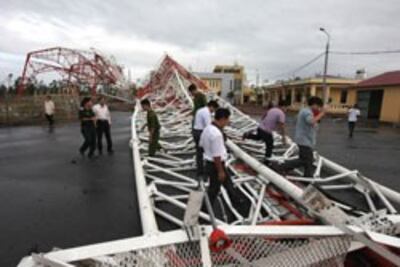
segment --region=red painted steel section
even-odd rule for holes
[[[169,79],[174,73],[175,70],[185,79],[196,85],[199,90],[205,91],[209,90],[206,84],[200,79],[187,70],[181,65],[170,57],[171,56],[166,55],[162,61],[158,69],[150,74],[150,78],[146,85],[141,88],[137,91],[137,97],[141,98],[145,95],[153,91],[156,91],[164,88],[161,88],[166,85]]]
[[[111,62],[95,51],[88,51],[72,49],[60,47],[55,47],[34,51],[28,53],[25,62],[20,82],[18,85],[17,91],[20,96],[24,91],[27,85],[41,73],[56,72],[68,83],[80,84],[87,85],[93,95],[96,94],[97,85],[107,85],[116,84],[119,79],[123,76],[121,67]]]

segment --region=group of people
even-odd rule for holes
[[[104,134],[107,144],[107,152],[112,155],[113,149],[111,135],[111,115],[105,99],[102,95],[97,99],[97,103],[94,106],[91,97],[84,97],[81,102],[79,112],[79,119],[81,122],[81,131],[84,141],[79,150],[81,155],[85,156],[88,150],[88,158],[93,158],[96,148],[96,143],[99,155],[102,155],[103,149],[103,136]],[[55,105],[50,95],[47,95],[44,104],[44,113],[45,117],[48,122],[49,129],[52,130],[54,126]]]
[[[224,132],[224,127],[229,124],[230,114],[229,109],[219,107],[218,101],[213,100],[207,101],[206,96],[198,90],[193,83],[188,89],[193,99],[193,108],[192,135],[195,143],[197,172],[198,179],[209,178],[208,196],[213,205],[222,185],[224,186],[233,204],[237,208],[240,213],[245,214],[246,210],[245,200],[234,186],[227,169],[225,165],[228,155],[226,145],[225,147],[226,136]],[[149,99],[145,99],[140,102],[142,107],[147,113],[147,126],[149,133],[149,156],[154,156],[156,151],[160,148],[159,140],[160,132],[160,125],[157,115],[151,107]]]
[[[103,135],[105,136],[107,144],[107,152],[112,155],[113,151],[111,135],[111,117],[109,109],[105,102],[105,97],[98,97],[98,103],[94,105],[90,97],[85,97],[81,102],[79,113],[79,118],[81,122],[81,131],[84,141],[79,150],[80,154],[85,157],[87,150],[88,152],[87,156],[93,159],[96,148],[96,139],[97,141],[97,146],[98,154],[102,156],[103,148]]]
[[[225,164],[228,156],[225,144],[226,138],[223,128],[229,124],[231,114],[229,109],[220,107],[216,100],[207,101],[206,96],[193,84],[188,88],[193,100],[193,107],[192,134],[195,145],[196,155],[197,175],[198,179],[209,179],[208,195],[212,205],[223,185],[234,205],[242,214],[244,201],[233,184]],[[247,132],[243,135],[243,139],[259,140],[265,142],[265,153],[264,164],[283,174],[295,168],[304,168],[304,177],[311,177],[313,173],[313,166],[314,158],[313,153],[316,142],[317,131],[319,123],[326,113],[322,99],[313,95],[308,100],[308,105],[300,110],[297,116],[294,141],[298,145],[299,151],[298,158],[277,165],[270,160],[274,147],[274,137],[273,132],[278,131],[282,137],[282,144],[286,146],[286,101],[280,101],[276,106],[270,105],[261,119],[258,127],[255,132]],[[145,99],[140,102],[142,107],[147,113],[147,125],[149,133],[149,155],[154,156],[157,150],[161,147],[159,143],[160,131],[160,124],[156,113],[151,107],[149,99]],[[349,110],[349,136],[352,137],[355,123],[360,113],[356,106]]]

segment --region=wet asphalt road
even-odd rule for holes
[[[400,191],[400,128],[394,128],[390,126],[384,126],[373,128],[367,127],[361,123],[356,128],[353,139],[348,138],[347,123],[345,120],[335,120],[327,118],[320,126],[317,141],[317,149],[320,154],[350,169],[357,169],[364,175],[397,191]]]
[[[113,135],[115,154],[111,156],[105,155],[93,161],[80,159],[77,150],[82,140],[79,131],[79,125],[75,123],[59,125],[51,135],[44,126],[0,128],[0,267],[16,266],[20,259],[36,246],[42,253],[54,247],[65,248],[141,235],[140,217],[138,213],[130,151],[128,145],[130,133],[129,113],[113,113],[114,120],[112,131]],[[353,139],[348,139],[345,121],[326,119],[321,125],[318,140],[318,149],[320,153],[350,168],[359,169],[367,176],[400,192],[400,130],[388,127],[372,128],[358,127]],[[289,132],[293,132],[294,118],[289,118]],[[70,162],[77,158],[76,165]]]
[[[141,227],[136,203],[134,179],[128,142],[130,137],[130,113],[114,113],[112,131],[115,154],[111,156],[105,155],[95,160],[81,159],[77,152],[82,140],[77,123],[56,126],[55,131],[50,134],[44,126],[0,128],[0,267],[16,266],[20,259],[36,246],[42,253],[56,247],[64,248],[141,235]],[[76,165],[70,162],[76,160]]]

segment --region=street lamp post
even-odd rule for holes
[[[328,102],[328,94],[326,80],[327,76],[328,62],[329,51],[330,43],[330,35],[324,28],[320,28],[320,31],[326,34],[327,38],[327,40],[325,52],[324,68],[323,77],[323,98],[324,104],[327,104]]]

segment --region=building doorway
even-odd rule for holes
[[[288,92],[286,95],[286,97],[285,104],[289,106],[290,104],[291,106],[292,100],[292,94]]]
[[[370,90],[368,91],[358,91],[357,95],[358,103],[359,108],[361,112],[361,117],[365,118],[366,119],[379,119],[382,105],[383,95],[383,90]]]

